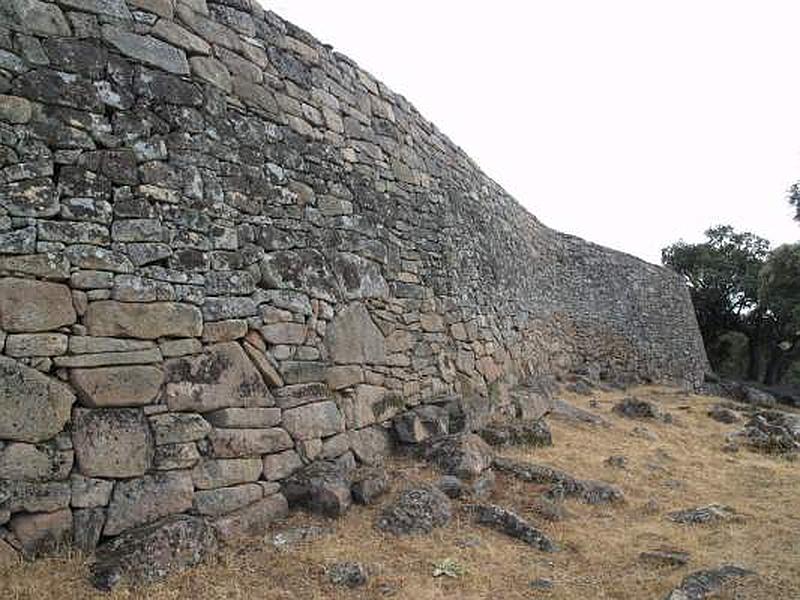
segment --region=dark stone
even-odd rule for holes
[[[558,550],[557,546],[549,538],[518,515],[511,511],[495,505],[487,505],[473,504],[465,507],[466,511],[472,515],[476,523],[488,526],[508,536],[521,540],[527,544],[545,552],[554,552]]]
[[[428,439],[424,442],[421,448],[423,458],[437,466],[443,473],[469,479],[478,476],[492,465],[493,451],[479,436],[469,433],[464,433]]]
[[[47,104],[52,104],[100,113],[104,111],[104,104],[92,82],[78,75],[43,68],[31,71],[16,78],[11,86],[14,94]]]
[[[729,583],[750,576],[755,576],[754,572],[735,565],[724,565],[714,569],[697,571],[686,576],[678,587],[673,590],[666,596],[664,600],[702,600],[719,591]]]
[[[650,402],[633,397],[629,397],[620,401],[614,406],[613,411],[618,414],[625,417],[637,419],[655,419],[661,417],[661,412]]]
[[[721,522],[742,519],[735,510],[728,506],[716,504],[709,505],[671,512],[666,517],[673,522],[684,524],[712,524]]]
[[[519,422],[497,423],[488,425],[477,433],[489,444],[493,446],[526,445],[534,447],[544,447],[552,445],[552,436],[550,430],[545,421],[539,419],[529,421]]]
[[[326,461],[315,461],[294,473],[282,482],[282,490],[289,503],[304,506],[313,512],[319,513],[329,517],[337,517],[343,515],[350,507],[352,503],[350,475],[337,465]]]
[[[746,423],[742,431],[738,432],[737,436],[753,449],[763,453],[788,455],[800,452],[800,416],[793,414],[776,411],[760,411],[750,417]]]
[[[331,582],[337,585],[342,585],[353,588],[365,585],[368,580],[367,570],[362,564],[354,562],[340,562],[332,565],[327,568],[328,577]]]
[[[104,74],[108,56],[107,50],[90,41],[59,38],[49,38],[44,40],[43,44],[51,65],[63,71],[82,74],[90,78],[99,78]]]
[[[685,551],[668,547],[661,547],[640,553],[639,557],[644,562],[658,566],[662,566],[679,567],[684,566],[689,563],[690,554]]]
[[[150,525],[123,534],[100,547],[96,552],[97,559],[92,568],[92,582],[98,589],[109,591],[121,583],[138,584],[150,584],[199,564],[217,552],[217,542],[212,529],[203,519],[182,515],[168,517]]]
[[[390,504],[384,508],[376,523],[379,529],[390,532],[396,535],[423,534],[428,534],[435,528],[446,525],[452,519],[452,513],[450,501],[441,491],[432,487],[418,487],[405,490]]]
[[[361,467],[352,474],[352,478],[351,493],[354,501],[359,504],[366,505],[374,504],[376,500],[387,492],[390,486],[389,479],[385,470],[381,467]]]

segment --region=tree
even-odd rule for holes
[[[794,183],[790,188],[788,194],[789,203],[795,207],[796,211],[795,220],[800,221],[800,183]]]
[[[662,250],[662,262],[686,278],[710,361],[716,369],[728,357],[726,353],[731,344],[725,344],[723,336],[730,332],[741,332],[747,337],[749,354],[747,377],[756,380],[759,374],[763,327],[763,313],[759,304],[760,271],[769,252],[769,241],[748,232],[737,233],[731,226],[716,226],[705,231],[707,241],[697,244],[690,244],[680,241]]]
[[[769,353],[764,381],[768,384],[778,383],[784,378],[794,361],[800,358],[800,243],[780,246],[771,253],[760,272],[759,279],[759,300],[765,319],[769,326]]]

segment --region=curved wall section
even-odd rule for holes
[[[322,458],[348,465],[378,461],[391,442],[390,419],[418,405],[461,399],[487,414],[507,407],[510,387],[532,378],[578,371],[609,379],[699,382],[707,363],[687,292],[677,276],[639,260],[550,230],[533,218],[406,101],[331,48],[248,0],[3,0],[0,6],[0,517],[2,535],[29,551],[72,533],[81,547],[172,513],[189,511],[209,516],[227,533],[286,511],[278,482],[307,462]]]

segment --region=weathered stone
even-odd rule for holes
[[[703,600],[714,595],[730,582],[755,575],[754,572],[735,565],[724,565],[715,569],[704,570],[695,572],[688,575],[682,580],[680,585],[669,593],[664,600]]]
[[[618,402],[613,409],[616,414],[630,418],[638,418],[653,419],[661,417],[661,412],[650,402],[633,397],[628,397]]]
[[[104,40],[124,55],[134,60],[139,61],[147,65],[153,66],[178,75],[188,75],[190,71],[188,62],[183,51],[153,37],[135,34],[110,25],[103,25],[102,30],[102,36]]]
[[[73,546],[83,553],[88,555],[94,552],[99,542],[106,519],[106,512],[104,508],[89,508],[87,509],[79,509],[73,511]]]
[[[149,349],[129,352],[115,352],[96,354],[82,354],[70,356],[59,356],[54,358],[54,364],[59,367],[76,368],[83,368],[100,367],[120,365],[143,365],[154,363],[158,363],[162,361],[162,355],[158,349]]]
[[[211,430],[211,425],[198,414],[184,413],[167,413],[148,417],[156,445],[160,445],[193,442],[206,437]]]
[[[341,390],[364,382],[365,377],[363,367],[352,365],[350,366],[335,366],[327,369],[325,379],[328,386],[333,390]]]
[[[247,354],[253,362],[267,384],[272,387],[282,387],[284,382],[276,363],[266,354],[245,340],[243,346]],[[209,327],[213,324],[206,324],[204,328],[204,333]]]
[[[231,342],[209,346],[204,354],[170,360],[166,363],[167,383],[165,397],[170,409],[178,411],[189,410],[200,412],[210,412],[221,408],[244,407],[269,407],[274,404],[274,400],[259,374],[238,343]]]
[[[200,461],[201,457],[195,443],[191,442],[183,443],[159,445],[155,447],[153,459],[153,469],[161,471],[184,469],[191,469]]]
[[[263,470],[264,478],[270,481],[275,481],[283,479],[291,475],[296,471],[303,466],[303,462],[298,454],[293,450],[287,450],[283,452],[268,455],[263,458]]]
[[[237,538],[262,536],[274,521],[285,518],[288,513],[288,505],[285,497],[279,493],[275,493],[243,508],[233,513],[220,517],[213,522],[213,526],[220,539],[224,541],[231,541]]]
[[[189,60],[192,73],[199,78],[211,84],[228,93],[232,92],[232,79],[230,73],[224,64],[218,60],[214,58],[203,56],[194,56]]]
[[[12,124],[24,124],[30,121],[32,113],[31,104],[27,99],[18,96],[0,95],[0,121],[5,121]]]
[[[205,417],[214,427],[223,428],[267,428],[277,426],[281,421],[281,409],[276,408],[230,408],[222,409],[206,414]]]
[[[490,424],[479,431],[479,435],[489,444],[493,446],[526,445],[537,447],[552,446],[552,437],[548,426],[545,421],[538,419],[531,421],[500,423]]]
[[[196,307],[185,304],[162,302],[143,304],[124,303],[113,301],[90,302],[85,321],[91,336],[128,337],[147,339],[155,339],[161,337],[199,337],[202,331],[202,316]]]
[[[299,384],[280,387],[279,389],[275,390],[275,398],[278,406],[284,410],[297,407],[302,405],[330,400],[330,395],[324,384],[314,383],[308,384]]]
[[[110,271],[118,273],[129,273],[133,271],[133,266],[131,262],[125,255],[93,245],[76,245],[67,247],[66,254],[72,264],[83,269]]]
[[[364,305],[355,302],[339,312],[331,323],[326,334],[325,340],[332,362],[339,364],[385,364],[386,360],[385,342],[384,337],[373,321]]]
[[[203,341],[213,343],[233,341],[242,338],[247,334],[248,328],[247,321],[236,319],[232,320],[205,323],[203,329]],[[248,348],[249,344],[244,343],[244,347],[250,357],[258,368],[258,362],[253,356]],[[268,379],[267,381],[268,385],[273,385]]]
[[[68,287],[61,284],[9,277],[0,279],[0,328],[11,333],[37,332],[50,330],[74,323],[77,317],[72,302],[72,297]]]
[[[217,551],[216,535],[204,519],[183,515],[174,515],[136,530],[128,532],[101,546],[96,553],[96,561],[92,567],[92,583],[99,589],[109,591],[121,583],[137,585],[150,584],[200,564],[207,558],[215,555]]]
[[[69,387],[11,359],[0,357],[0,439],[37,443],[51,438],[61,431],[70,417],[70,410],[75,398]]]
[[[10,528],[20,543],[25,554],[29,556],[36,556],[54,551],[61,545],[70,542],[73,524],[71,510],[65,509],[53,512],[30,514],[20,514],[13,517],[10,523]]]
[[[208,321],[213,321],[226,320],[250,317],[256,315],[257,309],[254,301],[248,297],[207,297],[204,302],[202,307],[204,319]]]
[[[465,507],[467,512],[472,515],[477,523],[488,526],[504,534],[517,539],[544,552],[554,552],[558,549],[555,543],[542,532],[513,512],[496,505],[473,504]]]
[[[262,461],[258,458],[248,458],[246,459],[210,459],[202,461],[192,471],[192,477],[195,487],[202,490],[230,486],[243,483],[256,482],[262,473]]]
[[[352,589],[361,586],[366,585],[368,578],[367,570],[362,564],[354,562],[340,562],[332,565],[326,569],[330,582],[336,585],[342,585]]]
[[[372,465],[379,465],[383,463],[384,459],[390,455],[393,449],[393,443],[389,431],[378,425],[363,428],[364,429],[351,430],[347,432],[350,447],[358,460],[365,464]]]
[[[374,504],[378,498],[384,495],[389,489],[389,480],[386,472],[383,468],[367,467],[362,467],[353,473],[352,478],[351,493],[354,501],[359,504],[366,505]]]
[[[0,448],[0,479],[9,479],[31,481],[63,480],[68,476],[73,464],[73,450],[59,450],[55,444],[42,444],[36,445],[12,442]]]
[[[422,450],[424,458],[437,466],[443,473],[469,479],[477,477],[484,471],[492,466],[493,452],[489,446],[476,434],[458,434],[429,439],[424,444]]]
[[[15,480],[8,480],[0,479],[0,511],[6,511],[12,513],[23,511],[31,513],[40,512],[52,512],[69,506],[70,500],[70,487],[68,482],[30,482]]]
[[[72,369],[70,373],[70,380],[77,392],[79,398],[84,405],[95,408],[110,407],[142,406],[151,403],[157,396],[164,378],[163,371],[157,367],[147,366],[126,366],[122,367],[95,368],[91,369]]]
[[[185,49],[189,53],[210,55],[211,48],[208,43],[201,38],[175,23],[166,19],[160,19],[149,33],[154,37],[163,40],[174,46]]]
[[[691,508],[672,512],[667,515],[668,519],[674,522],[684,524],[712,524],[727,521],[734,521],[743,519],[734,509],[728,506],[717,504],[710,504],[710,505]]]
[[[344,431],[345,427],[344,418],[335,403],[331,401],[325,401],[305,405],[283,411],[283,426],[295,440],[303,440],[324,437]]]
[[[296,323],[276,323],[263,326],[260,329],[261,333],[267,343],[274,344],[301,345],[305,342],[307,330],[304,325]]]
[[[688,564],[690,556],[689,552],[674,548],[661,546],[657,548],[639,553],[639,558],[644,562],[657,566],[681,567]]]
[[[449,417],[446,409],[430,405],[424,405],[398,415],[393,421],[394,428],[400,441],[414,444],[419,443],[429,438],[447,434],[449,427]]]
[[[292,440],[284,429],[278,428],[271,428],[267,429],[213,429],[209,437],[213,456],[219,458],[235,458],[250,457],[282,451],[293,446]]]
[[[350,449],[350,442],[347,433],[340,433],[323,440],[322,448],[320,454],[323,459],[331,459],[342,455]]]
[[[143,10],[156,14],[169,20],[172,20],[174,15],[174,8],[172,0],[130,0],[131,5]]]
[[[322,362],[314,362],[307,360],[298,360],[296,361],[283,361],[281,364],[281,372],[284,382],[289,385],[318,382],[324,380],[327,369],[326,364]],[[306,348],[302,348],[298,352],[303,350]]]
[[[432,487],[419,487],[405,490],[390,504],[384,508],[375,525],[380,529],[397,535],[420,534],[428,534],[435,528],[446,525],[452,519],[452,513],[450,501],[442,492]]]
[[[69,25],[61,10],[54,4],[37,0],[9,0],[0,5],[0,20],[11,29],[28,33],[43,35],[68,36],[71,32]]]
[[[36,231],[35,227],[26,227],[26,228],[0,234],[0,253],[5,254],[29,254],[35,252],[36,246]]]
[[[194,338],[187,338],[183,339],[167,340],[160,343],[159,348],[164,358],[174,358],[194,354],[198,354],[203,351],[203,347],[200,341]]]
[[[405,405],[401,396],[382,387],[362,384],[356,386],[352,401],[353,405],[352,416],[348,415],[348,426],[355,428],[360,428],[388,420],[404,409]]]
[[[283,492],[291,505],[297,504],[305,506],[310,510],[331,517],[338,517],[344,514],[350,507],[352,503],[350,488],[351,482],[349,476],[343,469],[332,463],[324,461],[316,461],[297,471],[283,482]]]
[[[63,354],[67,351],[68,341],[67,335],[51,333],[40,333],[36,334],[9,334],[6,340],[5,353],[10,356],[15,357],[30,357],[55,356]]]
[[[108,511],[108,515],[104,530],[104,535],[115,535],[133,527],[152,522],[164,516],[189,510],[192,505],[193,491],[192,478],[188,472],[178,471],[156,473],[139,478],[122,481],[116,483]]]
[[[71,506],[78,508],[87,508],[102,507],[107,505],[110,499],[113,487],[113,482],[101,479],[84,477],[78,473],[73,473],[70,478],[71,494]]]
[[[128,21],[132,19],[124,0],[60,0],[60,4],[82,11],[93,13],[98,15]]]
[[[194,496],[193,505],[194,510],[201,515],[216,516],[224,515],[251,504],[261,499],[263,494],[261,486],[254,483],[215,489],[197,491]]]
[[[78,466],[81,474],[92,477],[126,478],[143,475],[150,466],[152,458],[152,439],[146,418],[139,409],[97,409],[95,410],[76,410],[73,421],[73,440]]]
[[[50,252],[18,256],[0,256],[0,270],[10,273],[21,275],[27,275],[47,279],[64,280],[69,278],[69,263],[64,257]]]

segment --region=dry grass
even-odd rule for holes
[[[714,422],[704,413],[715,400],[652,387],[634,391],[641,397],[647,397],[675,416],[677,424],[645,423],[656,439],[630,435],[639,422],[616,417],[610,411],[613,401],[624,394],[597,394],[598,411],[614,424],[608,429],[552,420],[554,447],[542,450],[508,449],[507,455],[558,466],[580,477],[606,480],[621,486],[628,500],[620,506],[589,506],[567,501],[568,519],[553,523],[539,520],[533,509],[537,494],[536,487],[500,476],[494,502],[518,510],[557,541],[564,550],[547,555],[459,518],[430,536],[399,538],[377,532],[372,526],[378,508],[355,508],[339,521],[325,522],[301,513],[293,515],[287,525],[318,523],[336,529],[333,535],[280,552],[259,539],[225,552],[217,561],[144,590],[121,590],[103,596],[86,584],[87,566],[78,558],[54,558],[0,569],[0,597],[7,599],[79,598],[226,599],[408,598],[417,600],[447,598],[480,599],[557,598],[570,599],[660,599],[689,572],[731,562],[756,570],[761,577],[721,597],[776,600],[800,598],[800,464],[743,451],[733,455],[722,452],[725,434],[737,427]],[[712,526],[684,527],[665,520],[665,513],[672,510],[713,502],[728,504],[746,516],[741,522]],[[342,559],[364,562],[372,572],[368,586],[354,590],[339,588],[326,581],[325,565]],[[665,544],[691,552],[690,565],[680,568],[657,568],[640,562],[638,553]],[[407,482],[436,477],[429,470],[405,461],[392,463],[396,490]],[[432,578],[433,562],[452,557],[467,570],[460,578]],[[626,455],[629,464],[624,471],[603,463],[611,454]],[[528,584],[539,577],[555,582],[551,591],[533,590]],[[574,404],[588,408],[588,398],[573,397]]]

